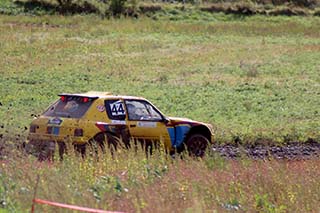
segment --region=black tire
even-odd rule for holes
[[[38,161],[53,161],[54,159],[54,154],[56,147],[56,143],[54,142],[49,142],[33,140],[31,141],[28,142],[30,143],[25,144],[25,148],[24,149],[26,153],[34,156],[38,158]]]
[[[195,157],[202,157],[205,155],[206,149],[209,143],[209,141],[206,137],[201,134],[194,134],[187,138],[187,139],[185,144],[187,148],[189,155]]]
[[[42,142],[41,144],[40,151],[38,156],[38,160],[41,161],[54,161],[54,154],[56,147],[56,143],[54,142]]]
[[[116,150],[117,150],[118,146],[119,139],[115,136],[110,133],[98,133],[94,138],[89,141],[86,148],[86,152],[90,152],[88,153],[92,156],[98,157],[99,153],[105,154],[108,148],[113,156]]]

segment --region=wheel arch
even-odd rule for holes
[[[211,132],[208,127],[207,127],[204,125],[197,125],[199,126],[195,126],[190,129],[184,140],[185,143],[192,135],[196,134],[200,134],[206,137],[210,143],[211,141]]]
[[[90,141],[95,140],[101,135],[108,134],[115,137],[119,137],[113,132],[109,131],[101,131],[97,133],[95,135],[89,139],[87,143],[90,143]]]

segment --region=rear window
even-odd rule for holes
[[[63,100],[59,100],[50,106],[47,111],[43,113],[43,115],[53,117],[77,118],[81,118],[87,111],[92,104],[93,103],[93,99],[86,99],[86,101],[85,102],[83,97],[67,97]]]

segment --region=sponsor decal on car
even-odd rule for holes
[[[126,121],[122,120],[111,120],[111,123],[114,124],[120,124],[125,125],[126,123]]]
[[[141,121],[137,122],[137,124],[138,127],[143,127],[156,128],[157,124],[156,122],[150,122],[144,121]]]
[[[56,117],[54,118],[49,119],[48,124],[55,125],[60,125],[61,124],[63,120],[59,118]]]
[[[105,110],[105,106],[103,105],[99,105],[96,107],[99,112],[104,112]]]

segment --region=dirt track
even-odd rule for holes
[[[220,156],[225,157],[229,159],[236,159],[242,157],[247,157],[255,159],[263,159],[272,158],[277,159],[300,160],[320,157],[320,143],[312,140],[305,142],[292,142],[282,146],[278,145],[270,145],[270,143],[267,145],[239,145],[231,144],[219,145],[213,144],[212,149],[213,153],[219,154]],[[15,148],[20,149],[21,145],[24,140],[22,140],[23,136],[19,136],[21,135],[11,138],[7,137],[0,138],[0,157],[9,154],[10,150]],[[11,144],[5,143],[7,141],[11,141]]]
[[[219,153],[221,156],[229,158],[238,158],[242,156],[245,156],[250,158],[259,159],[269,158],[282,159],[296,160],[301,159],[308,159],[316,157],[320,157],[320,143],[314,142],[310,142],[302,143],[297,142],[293,143],[289,143],[285,145],[281,146],[271,145],[260,145],[250,146],[228,145],[213,145],[212,149],[214,153]]]

